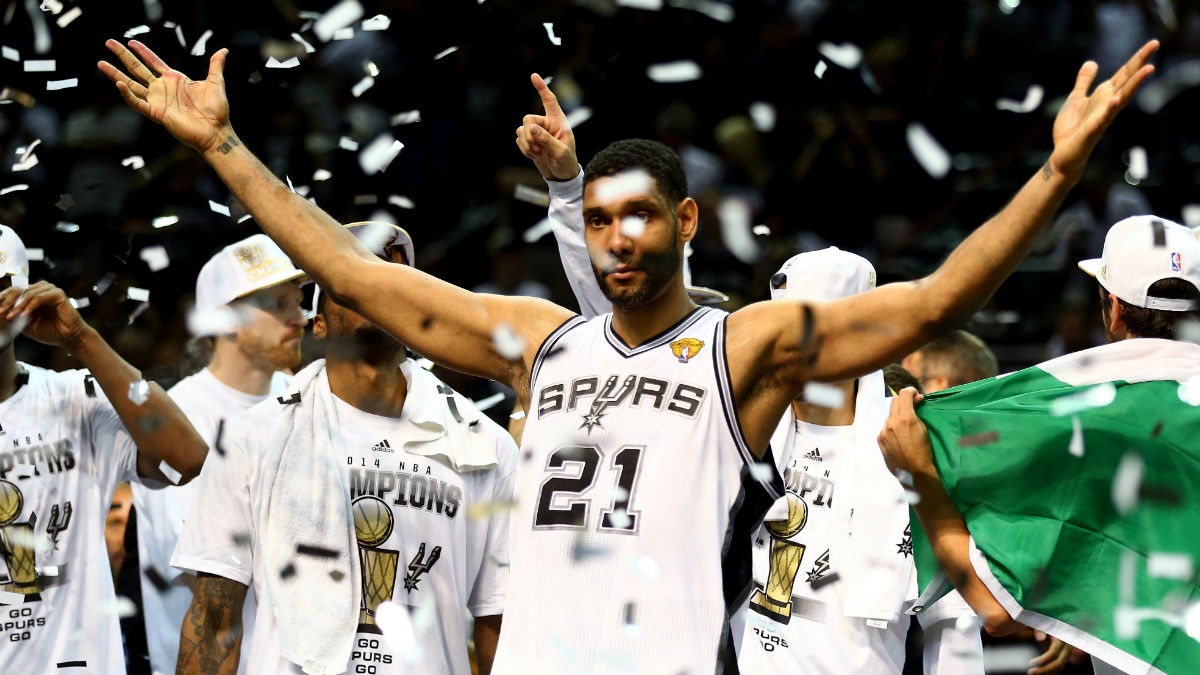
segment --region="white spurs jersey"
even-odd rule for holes
[[[530,408],[515,487],[520,500],[511,517],[509,594],[494,670],[499,673],[631,672],[710,673],[715,670],[728,612],[749,585],[749,537],[783,487],[771,458],[756,462],[746,445],[736,417],[725,356],[725,311],[699,307],[661,335],[631,349],[612,329],[610,314],[586,320],[576,316],[554,331],[540,347],[532,367]]]

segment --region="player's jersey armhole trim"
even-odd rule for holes
[[[728,315],[721,319],[716,329],[712,359],[715,371],[715,379],[728,429],[750,474],[766,491],[772,498],[777,499],[783,495],[781,488],[783,484],[769,450],[765,456],[761,463],[751,451],[743,433],[734,402],[732,384],[727,362],[726,343],[726,330]],[[759,464],[769,464],[770,475],[764,478],[761,472],[754,468]]]
[[[550,354],[555,344],[570,330],[587,322],[581,315],[574,315],[562,323],[545,338],[535,354],[532,366],[530,370],[529,389],[531,397],[534,390],[534,386],[542,364],[546,356]]]

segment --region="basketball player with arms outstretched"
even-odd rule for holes
[[[697,211],[677,156],[658,144],[621,141],[598,153],[585,169],[584,211],[588,251],[614,313],[586,321],[547,301],[474,294],[407,267],[381,264],[320,208],[289,190],[243,144],[231,127],[222,73],[227,50],[214,53],[206,80],[192,82],[138,42],[107,42],[128,72],[100,63],[126,102],[202,154],[273,239],[331,295],[439,364],[511,385],[529,415],[515,487],[520,501],[512,516],[511,573],[504,631],[496,657],[495,672],[702,672],[714,670],[730,592],[744,586],[746,567],[722,558],[734,528],[755,526],[782,486],[766,455],[771,434],[788,405],[810,380],[853,378],[890,363],[975,311],[1027,253],[1030,243],[1080,176],[1096,141],[1152,70],[1146,63],[1158,43],[1148,43],[1119,71],[1089,94],[1098,66],[1085,63],[1055,122],[1052,156],[1003,210],[967,238],[932,275],[913,282],[892,284],[833,303],[776,300],[755,304],[731,314],[697,307],[686,294],[680,274],[683,245],[696,235]],[[543,150],[565,161],[567,138]],[[493,338],[512,330],[518,340]]]

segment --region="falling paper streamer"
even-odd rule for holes
[[[593,111],[590,107],[584,106],[580,106],[566,115],[566,124],[569,128],[573,129],[590,119],[593,115]]]
[[[155,217],[152,222],[152,227],[157,228],[161,228],[173,225],[179,222],[179,216],[169,216]]]
[[[1143,459],[1138,455],[1128,451],[1121,459],[1113,479],[1111,490],[1113,504],[1118,513],[1123,516],[1128,515],[1136,506],[1144,472]]]
[[[775,469],[773,465],[765,462],[751,462],[749,465],[749,472],[752,477],[761,482],[770,482],[775,473]]]
[[[174,485],[178,485],[183,475],[172,467],[164,460],[158,466],[159,471]]]
[[[28,190],[29,186],[28,184],[16,184],[0,189],[0,195],[5,195],[14,192]]]
[[[1031,644],[1015,644],[1013,645],[988,645],[983,648],[983,669],[985,673],[1012,672],[1026,672],[1029,668],[1030,661],[1038,656],[1040,652]]]
[[[361,26],[364,31],[380,31],[387,30],[390,26],[391,22],[390,18],[382,14],[378,14],[362,22]]]
[[[213,35],[213,31],[210,29],[203,32],[200,37],[191,49],[190,54],[193,56],[201,56],[205,54],[207,40]]]
[[[542,207],[547,207],[550,202],[550,194],[546,191],[537,189],[526,185],[519,184],[515,186],[514,195],[515,199]]]
[[[498,354],[506,360],[513,361],[520,359],[525,349],[525,341],[508,323],[498,323],[494,329],[492,335],[493,344]]]
[[[711,0],[668,0],[668,4],[672,7],[691,10],[701,13],[718,22],[729,23],[734,19],[735,13],[734,9],[731,5]]]
[[[433,60],[438,60],[458,50],[458,46],[452,46],[436,54],[433,58]]]
[[[645,73],[652,81],[660,83],[678,83],[699,80],[702,74],[701,67],[695,61],[687,60],[680,60],[649,65]]]
[[[908,125],[906,132],[906,139],[909,147],[916,160],[929,175],[936,179],[943,178],[948,172],[951,167],[951,156],[945,149],[932,135],[925,126],[917,122],[913,122]]]
[[[510,415],[510,419],[516,420],[520,420],[525,418],[526,414],[524,410],[517,410]]]
[[[186,41],[183,34],[181,26],[175,25],[174,28],[174,32],[176,36],[181,48],[186,48]]]
[[[1086,410],[1107,406],[1115,400],[1116,388],[1112,383],[1104,383],[1086,389],[1077,393],[1059,397],[1050,403],[1049,411],[1052,416],[1062,416],[1073,415]]]
[[[1200,406],[1200,376],[1195,376],[1181,383],[1178,390],[1178,394],[1181,400],[1190,405],[1195,406]]]
[[[419,110],[411,110],[393,115],[390,119],[390,125],[395,126],[410,124],[420,122],[421,118]]]
[[[291,33],[291,37],[302,45],[306,53],[315,53],[315,48],[309,43],[299,34],[295,32]]]
[[[267,68],[280,69],[285,69],[297,67],[300,63],[298,57],[294,56],[283,62],[278,61],[273,55],[268,60],[265,65]]]
[[[400,152],[404,145],[389,134],[385,133],[377,137],[364,149],[360,152],[358,158],[359,164],[364,173],[371,175],[384,171]]]
[[[228,217],[232,214],[228,206],[209,200],[209,206],[212,211]]]
[[[350,151],[357,151],[360,145],[355,141],[347,137],[343,136],[339,138],[338,146],[343,149]]]
[[[352,87],[351,92],[354,97],[359,97],[374,85],[375,81],[374,78],[368,75],[361,79]]]
[[[807,382],[803,389],[802,396],[804,401],[818,406],[835,409],[839,408],[843,405],[845,398],[844,391],[836,386],[814,382]]]
[[[407,607],[395,603],[389,600],[379,604],[375,613],[375,620],[386,641],[393,651],[404,661],[410,663],[417,661],[423,653],[414,631],[413,622]]]
[[[1194,639],[1200,640],[1200,601],[1191,604],[1183,613],[1183,618],[1186,634]]]
[[[1084,443],[1084,439],[1080,419],[1076,416],[1072,416],[1072,436],[1069,443],[1068,450],[1071,455],[1077,457],[1083,457],[1085,452]]]
[[[506,395],[503,391],[474,402],[477,409],[482,412],[493,407],[504,400]]]
[[[654,183],[649,173],[643,169],[631,169],[608,177],[604,180],[593,183],[593,194],[598,204],[604,204],[622,201],[639,195],[651,193]]]
[[[191,335],[200,337],[233,333],[244,324],[246,319],[240,312],[228,306],[205,309],[195,308],[188,313],[186,321],[188,331]]]
[[[332,173],[327,170],[323,169],[318,169],[314,171],[312,179],[314,182],[318,182],[322,181],[327,180],[332,177]]]
[[[128,391],[128,398],[135,404],[140,406],[148,400],[150,393],[150,385],[144,380],[139,380],[130,384]]]
[[[323,14],[316,22],[313,27],[313,32],[320,41],[327,42],[333,37],[335,32],[352,24],[360,19],[364,13],[362,5],[354,0],[343,0]]]
[[[70,78],[68,79],[47,81],[47,91],[55,91],[68,88],[72,88],[78,86],[78,78]]]
[[[1044,89],[1039,85],[1034,84],[1029,86],[1025,98],[1021,101],[1005,98],[998,99],[995,104],[998,110],[1019,113],[1027,113],[1035,111],[1041,104],[1044,96]]]
[[[1129,151],[1129,167],[1126,173],[1126,181],[1135,185],[1148,176],[1148,157],[1145,148],[1141,146],[1134,146]]]
[[[64,28],[76,19],[82,14],[82,9],[77,6],[72,8],[60,16],[56,21],[57,25],[61,28]]]
[[[553,226],[551,222],[548,218],[544,218],[534,225],[524,231],[522,238],[525,243],[533,243],[552,232]]]
[[[2,46],[0,49],[0,55],[5,59],[16,62],[20,62],[20,56],[18,50],[7,46]]]
[[[132,168],[134,170],[139,170],[143,168],[145,163],[143,157],[139,155],[135,155],[122,159],[121,165]]]
[[[562,42],[561,38],[556,36],[554,32],[554,27],[552,22],[542,22],[547,34],[550,42],[555,46],[560,46]]]
[[[363,66],[366,73],[372,77],[376,77],[380,74],[380,70],[377,65],[372,61],[368,59],[364,61]]]
[[[756,129],[762,133],[769,133],[774,129],[776,122],[776,109],[772,104],[760,101],[751,103],[749,107],[749,114],[754,123]]]
[[[1192,228],[1200,228],[1200,204],[1187,204],[1182,207],[1182,215],[1183,223]]]
[[[334,41],[351,40],[354,36],[354,26],[342,28],[334,32],[331,40]]]
[[[136,36],[150,32],[149,26],[145,25],[139,25],[127,30],[123,35],[126,38],[132,38]]]
[[[646,221],[643,217],[631,215],[623,218],[620,223],[621,234],[627,237],[635,238],[640,236],[644,233],[646,226]]]
[[[828,41],[822,41],[817,45],[817,50],[824,58],[838,66],[848,70],[854,70],[862,61],[862,50],[857,45],[850,43],[835,44]]]
[[[728,251],[744,263],[753,264],[761,254],[761,249],[752,232],[753,207],[748,200],[740,196],[729,195],[722,198],[717,205],[717,214],[720,227],[721,238]]]
[[[752,228],[752,234],[759,236],[768,236],[772,233],[768,226],[759,224]]]
[[[78,224],[64,221],[59,221],[55,227],[56,231],[67,233],[73,233],[79,231],[80,228]]]
[[[33,59],[24,61],[23,66],[24,72],[53,72],[56,68],[56,60],[31,60]]]
[[[822,79],[824,74],[828,68],[828,64],[823,60],[818,60],[818,61],[814,68],[814,74],[818,79]]]
[[[27,260],[32,261],[42,261],[44,258],[44,250],[40,248],[26,248],[26,254]]]
[[[41,0],[40,9],[44,12],[48,12],[54,15],[58,15],[63,10],[63,4],[57,0]]]
[[[415,208],[415,203],[409,198],[405,196],[392,194],[394,195],[389,195],[387,202],[392,205],[396,206],[400,208],[411,209]]]
[[[1172,579],[1187,581],[1192,577],[1194,569],[1193,560],[1189,554],[1181,553],[1151,552],[1147,559],[1147,572],[1151,577]]]
[[[169,266],[170,260],[166,250],[163,246],[156,245],[143,248],[139,253],[139,257],[146,263],[150,270],[155,272],[164,269]]]
[[[650,11],[660,11],[663,7],[663,0],[616,0],[615,5],[620,6]]]

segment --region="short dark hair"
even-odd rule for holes
[[[936,374],[947,378],[948,386],[952,387],[996,376],[998,372],[998,363],[994,354],[980,338],[964,330],[956,330],[930,342],[917,351],[921,353],[923,362],[933,362]]]
[[[611,143],[593,157],[584,170],[584,181],[585,185],[599,178],[610,176],[631,169],[642,168],[654,179],[657,190],[664,196],[672,209],[688,196],[687,177],[680,158],[676,152],[660,142],[644,139],[627,139]]]
[[[1121,307],[1123,320],[1130,335],[1135,337],[1150,338],[1175,339],[1176,326],[1179,321],[1200,316],[1197,311],[1171,311],[1138,307],[1118,298]],[[1185,279],[1177,278],[1166,278],[1153,283],[1148,290],[1148,295],[1166,299],[1179,299],[1200,302],[1200,289]],[[1101,287],[1101,304],[1104,317],[1109,317],[1111,310],[1109,292]]]
[[[898,394],[901,390],[908,387],[912,387],[919,393],[924,393],[921,385],[918,379],[910,372],[898,364],[891,364],[883,368],[883,373],[885,385],[890,391]]]

